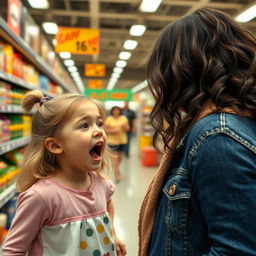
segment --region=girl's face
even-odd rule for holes
[[[63,126],[57,139],[61,148],[62,148],[62,152],[59,156],[59,160],[60,167],[73,169],[77,169],[81,171],[97,171],[101,166],[103,158],[103,153],[105,148],[106,140],[106,135],[103,129],[103,121],[98,108],[95,104],[89,101],[84,101],[81,103],[76,105],[75,109],[71,116],[67,120]]]

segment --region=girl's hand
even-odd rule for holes
[[[121,241],[115,236],[114,237],[115,244],[117,256],[125,256],[126,254],[127,253],[125,244]]]

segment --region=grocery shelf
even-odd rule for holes
[[[0,77],[1,79],[6,81],[17,85],[23,88],[31,90],[36,89],[36,87],[28,83],[27,83],[21,79],[18,78],[12,75],[6,73],[2,71],[0,71]]]
[[[14,183],[12,184],[1,193],[0,194],[0,208],[8,201],[17,193],[16,188],[16,183]]]
[[[24,146],[28,144],[30,140],[30,136],[25,136],[27,137],[22,137],[17,139],[11,140],[0,144],[0,155],[4,154],[10,151],[20,147]]]
[[[22,108],[21,107],[21,106],[16,105],[0,104],[0,113],[13,113],[24,114],[24,112]]]
[[[30,48],[23,40],[15,35],[8,27],[5,21],[0,16],[0,37],[4,39],[8,42],[13,46],[37,68],[40,72],[44,74],[53,81],[55,82],[68,92],[70,92],[71,91],[63,81],[56,75],[52,72],[52,71],[42,59],[32,50]]]
[[[47,91],[40,88],[38,88],[31,84],[27,83],[21,79],[14,76],[6,73],[2,71],[0,71],[0,79],[4,80],[11,83],[19,86],[25,89],[34,90],[36,89],[42,91],[44,95],[52,97],[54,97],[54,95],[48,92]]]

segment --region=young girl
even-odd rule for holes
[[[86,99],[83,95],[67,94],[51,99],[44,97],[40,91],[31,91],[24,97],[23,107],[27,112],[31,110],[35,104],[39,105],[37,111],[33,116],[31,141],[27,150],[22,170],[17,182],[17,190],[21,192],[17,205],[17,211],[8,235],[3,247],[3,256],[19,255],[44,256],[77,256],[82,255],[103,256],[126,255],[125,245],[117,238],[113,225],[114,208],[111,198],[114,191],[114,185],[101,174],[106,167],[106,160],[104,156],[106,141],[106,136],[102,126],[105,119],[105,113],[103,107],[97,102],[91,99]]]

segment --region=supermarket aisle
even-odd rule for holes
[[[127,252],[127,256],[136,256],[138,248],[137,243],[138,243],[137,226],[140,207],[142,201],[148,186],[156,170],[156,167],[143,167],[140,162],[138,144],[135,138],[132,142],[131,149],[131,154],[129,159],[123,157],[121,165],[121,169],[122,179],[120,183],[116,185],[116,190],[113,198],[115,206],[115,217],[114,224],[115,222],[116,231],[122,241],[123,240],[126,244]]]

